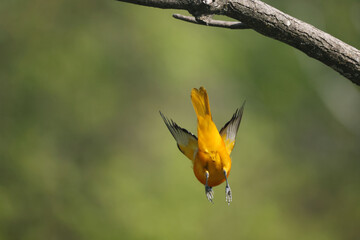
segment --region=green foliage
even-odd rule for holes
[[[0,5],[0,239],[255,239],[319,239],[334,240],[359,239],[360,165],[359,92],[353,84],[329,68],[281,43],[264,37],[250,30],[232,31],[188,24],[171,18],[173,11],[148,8],[112,1],[27,1],[4,0]],[[203,187],[193,176],[190,163],[177,149],[175,143],[158,114],[160,109],[180,125],[196,134],[196,118],[189,98],[191,89],[203,85],[208,89],[214,121],[220,129],[246,98],[247,102],[233,155],[233,166],[229,181],[233,191],[233,203],[227,207],[223,185],[215,188],[215,205],[207,202]],[[334,35],[358,48],[360,40],[359,13],[360,6],[357,0],[347,0],[338,8],[338,1],[274,1],[269,3]]]

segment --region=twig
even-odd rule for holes
[[[173,14],[173,17],[177,19],[192,23],[203,25],[211,26],[215,27],[219,27],[233,29],[249,29],[249,27],[245,24],[241,22],[227,21],[225,21],[210,19],[205,22],[206,21],[197,21],[195,17],[180,15],[182,14]]]

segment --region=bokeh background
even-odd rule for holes
[[[170,14],[186,12],[148,8],[114,1],[86,0],[30,1],[2,0],[0,7],[0,239],[213,239],[280,240],[284,239],[355,240],[360,238],[360,89],[336,72],[295,49],[250,30],[228,30],[195,25],[173,19]],[[247,103],[232,156],[233,166],[229,181],[233,191],[233,202],[229,207],[225,202],[224,184],[215,188],[215,204],[210,204],[206,199],[203,186],[194,178],[190,162],[181,154],[159,115],[159,110],[190,131],[196,134],[196,118],[190,100],[190,89],[204,85],[208,91],[214,120],[220,129],[246,98]],[[333,0],[267,0],[266,2],[337,37],[356,48],[360,48],[360,2],[356,0],[337,1]]]

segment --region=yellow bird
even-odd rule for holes
[[[198,137],[197,137],[185,129],[180,127],[174,121],[167,119],[160,111],[160,114],[169,130],[175,139],[178,147],[181,152],[193,162],[193,170],[196,177],[201,183],[205,185],[205,193],[208,200],[212,203],[214,194],[212,188],[226,181],[225,193],[226,195],[226,201],[229,205],[232,200],[232,193],[228,182],[228,178],[231,168],[231,160],[230,156],[235,144],[235,140],[243,113],[245,101],[241,108],[236,110],[232,117],[219,132],[216,126],[212,120],[208,96],[204,86],[198,89],[194,88],[191,92],[191,100],[197,116],[197,125]]]

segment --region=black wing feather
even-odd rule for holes
[[[220,131],[220,135],[223,136],[225,133],[228,140],[229,139],[231,141],[235,141],[236,136],[240,125],[243,113],[245,103],[247,102],[245,100],[241,108],[236,110],[232,117],[224,126]]]

